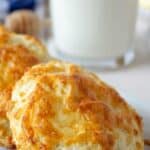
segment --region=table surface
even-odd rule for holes
[[[111,85],[118,89],[127,93],[138,100],[141,100],[150,101],[150,49],[146,49],[142,48],[144,49],[138,49],[141,51],[136,51],[136,55],[135,60],[131,65],[126,68],[123,68],[119,70],[108,72],[102,72],[98,71],[96,72],[100,77]]]

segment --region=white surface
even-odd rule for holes
[[[128,50],[132,48],[133,42],[133,37],[136,17],[137,7],[138,0],[122,0],[124,1],[116,0],[73,0],[51,0],[51,13],[52,17],[54,38],[55,46],[57,48],[61,51],[71,56],[77,57],[88,58],[115,58],[121,56]]]

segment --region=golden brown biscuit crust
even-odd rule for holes
[[[13,145],[12,141],[11,132],[9,128],[9,124],[6,114],[9,108],[10,103],[11,95],[12,88],[16,82],[24,73],[24,72],[28,70],[28,68],[38,63],[39,62],[37,58],[23,46],[14,46],[6,45],[4,46],[0,45],[0,145],[8,147],[10,147]]]
[[[15,46],[20,45],[28,49],[33,54],[37,57],[38,57],[39,60],[43,61],[47,61],[48,59],[48,53],[45,46],[37,39],[35,37],[28,35],[22,34],[18,34],[11,32],[10,32],[4,27],[0,25],[0,45],[6,45]]]
[[[28,70],[28,68],[38,63],[40,59],[41,60],[44,60],[46,57],[46,48],[37,40],[34,37],[26,35],[17,34],[10,32],[4,27],[0,25],[0,145],[2,145],[8,147],[12,146],[12,140],[11,133],[9,127],[8,119],[6,117],[6,112],[8,111],[11,94],[12,88],[18,79],[22,76],[24,72]]]
[[[66,150],[70,146],[83,145],[88,145],[92,144],[93,146],[92,150],[120,150],[124,149],[128,150],[132,149],[137,150],[143,150],[142,127],[142,122],[141,118],[119,95],[115,90],[103,82],[94,75],[74,65],[55,61],[44,65],[38,65],[29,70],[17,84],[14,89],[12,98],[13,102],[13,106],[8,115],[9,117],[14,140],[19,150],[28,150],[26,149],[35,150],[39,149],[46,150],[58,150],[60,145]],[[25,90],[30,84],[30,90],[25,92]],[[77,148],[78,149],[82,150],[82,148]],[[85,150],[88,148],[83,148]]]

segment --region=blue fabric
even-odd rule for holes
[[[36,4],[36,0],[8,0],[10,5],[8,6],[10,6],[9,11],[10,12],[15,11],[13,10],[24,9],[29,9],[33,10],[34,9]]]

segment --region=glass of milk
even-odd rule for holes
[[[58,58],[74,62],[83,65],[97,67],[95,66],[105,67],[109,67],[113,68],[124,65],[129,64],[133,60],[134,56],[134,35],[138,4],[138,0],[51,0],[50,6],[53,28],[53,38],[50,45],[51,53],[54,56]]]

